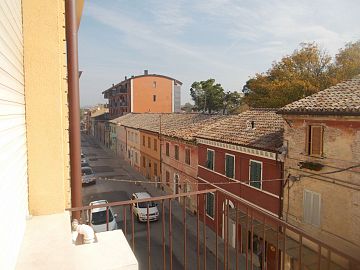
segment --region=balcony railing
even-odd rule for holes
[[[274,269],[278,270],[293,269],[359,269],[360,259],[353,258],[341,251],[334,248],[319,240],[308,235],[303,231],[266,212],[249,204],[245,201],[216,189],[209,189],[200,191],[163,196],[147,199],[131,200],[67,209],[73,213],[80,214],[85,221],[84,214],[92,209],[102,207],[106,208],[106,229],[109,230],[109,207],[121,207],[122,216],[120,224],[134,253],[143,253],[146,246],[146,260],[142,256],[143,269],[151,269],[156,264],[155,268],[170,269]],[[136,234],[141,234],[138,229],[140,225],[135,223],[133,211],[134,204],[143,202],[157,202],[159,207],[161,225],[160,234],[151,235],[152,224],[149,219],[149,203],[146,209],[146,243],[141,242]],[[207,196],[210,193],[215,195],[214,214],[213,219],[206,214]],[[186,208],[188,200],[196,202],[197,210],[195,214],[190,214]],[[161,237],[161,250],[155,246],[156,257],[152,248],[151,239]],[[220,205],[220,198],[224,203]],[[161,262],[159,267],[159,257]]]

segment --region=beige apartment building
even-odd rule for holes
[[[342,83],[290,104],[279,110],[286,121],[284,137],[285,147],[287,151],[285,166],[286,185],[284,189],[284,200],[283,215],[285,220],[302,229],[311,236],[318,238],[331,246],[348,254],[354,258],[358,258],[360,254],[360,105],[360,77],[358,76],[353,79]],[[351,269],[356,266],[347,266]]]

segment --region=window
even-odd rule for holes
[[[156,102],[156,95],[153,95],[153,102]]]
[[[145,169],[146,163],[146,161],[144,155],[142,159],[143,166]]]
[[[179,146],[177,145],[174,146],[175,154],[174,156],[176,160],[179,160]]]
[[[157,85],[156,81],[153,81],[153,88],[156,88]]]
[[[154,162],[154,176],[158,176],[158,169],[157,171],[158,167],[157,169],[157,164],[158,163]]]
[[[209,149],[207,151],[207,156],[206,167],[211,170],[214,170],[214,151]]]
[[[145,136],[143,136],[143,146],[145,146]]]
[[[148,137],[148,148],[151,148],[151,139],[152,138]]]
[[[170,179],[170,172],[168,171],[166,171],[166,183],[169,187]]]
[[[308,190],[304,190],[303,205],[303,221],[306,223],[316,226],[320,226],[320,218],[321,198],[321,194],[313,192]]]
[[[235,170],[234,163],[235,157],[232,155],[226,154],[225,157],[225,175],[230,178],[234,178],[234,168]]]
[[[214,219],[215,211],[214,207],[215,203],[215,197],[214,193],[207,193],[206,196],[206,215],[213,219]]]
[[[135,161],[137,165],[138,163],[138,154],[139,153],[135,152]]]
[[[307,154],[313,156],[322,156],[323,150],[323,127],[319,125],[318,126],[314,125],[308,126],[307,133],[306,146]]]
[[[250,185],[257,188],[261,189],[262,171],[262,163],[257,161],[250,161]]]
[[[154,139],[154,151],[157,151],[157,139]]]
[[[166,143],[166,156],[169,156],[169,149],[170,151],[169,143]]]
[[[185,163],[189,165],[190,165],[190,149],[185,149]]]

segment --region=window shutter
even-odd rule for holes
[[[321,156],[322,154],[322,127],[320,126],[311,126],[311,149],[310,154],[312,155]]]
[[[207,154],[207,168],[212,169],[213,169],[213,151],[209,151],[208,149]]]
[[[314,193],[312,195],[312,207],[311,223],[316,226],[320,226],[320,198],[321,200],[320,194]]]
[[[257,188],[260,188],[261,186],[261,182],[260,184],[261,178],[261,163],[251,161],[250,170],[250,182],[251,186],[253,186]]]
[[[305,223],[311,223],[311,218],[312,200],[312,193],[306,190],[304,190],[303,213],[303,219]]]
[[[305,152],[307,155],[310,154],[310,147],[311,149],[310,144],[311,144],[310,140],[311,136],[310,137],[311,128],[310,126],[306,126],[306,130],[305,143]]]
[[[229,155],[224,156],[226,157],[225,161],[226,169],[226,176],[229,177],[233,178],[234,176],[234,157]]]

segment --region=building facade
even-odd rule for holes
[[[161,181],[160,161],[161,157],[160,146],[160,138],[158,133],[143,129],[139,129],[140,149],[140,154],[141,158],[140,163],[140,172],[147,178],[151,181],[157,182]]]
[[[287,221],[328,244],[356,258],[360,253],[360,164],[360,76],[344,82],[286,106],[279,111],[286,120],[284,139],[287,144],[287,155],[285,165],[285,171],[289,180],[284,190],[284,217]]]
[[[236,229],[235,215],[234,211],[237,207],[227,193],[234,197],[245,201],[277,217],[281,217],[282,209],[283,162],[279,151],[283,142],[282,134],[284,121],[274,110],[259,109],[248,111],[238,115],[230,116],[202,130],[197,134],[198,152],[198,173],[199,189],[216,188],[223,191],[222,195],[215,196],[209,193],[206,199],[206,204],[200,201],[200,207],[206,209],[206,222],[220,236],[224,239],[226,232],[229,236],[230,246],[235,247],[236,240],[243,244],[241,249],[246,249],[245,244],[249,233],[240,223]],[[266,243],[267,258],[273,258],[276,252],[272,244]],[[267,269],[274,269],[275,260],[266,260]],[[226,209],[230,217],[228,221],[224,215]],[[238,230],[238,239],[234,238]]]
[[[124,131],[126,134],[125,139],[126,137],[126,155],[125,159],[129,162],[131,166],[133,166],[136,170],[140,171],[141,152],[140,151],[141,146],[140,145],[140,131],[137,129],[128,127],[124,127]]]
[[[130,112],[137,113],[143,113],[147,112],[156,113],[161,113],[180,112],[181,96],[181,82],[175,79],[166,76],[154,74],[149,74],[145,70],[144,75],[134,76],[130,78],[125,77],[123,81],[111,87],[103,92],[104,98],[109,100],[109,111],[111,119],[119,117]]]

